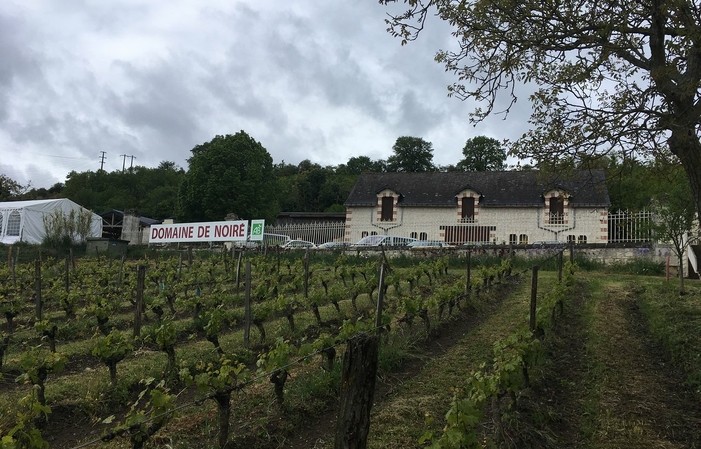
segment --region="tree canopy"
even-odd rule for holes
[[[4,201],[16,199],[20,195],[26,190],[26,188],[13,179],[8,176],[4,174],[0,174],[0,201]]]
[[[417,137],[402,136],[398,138],[393,146],[393,155],[387,159],[387,171],[408,172],[420,172],[435,171],[436,169],[433,163],[433,144]]]
[[[188,160],[189,168],[180,187],[179,198],[179,217],[184,221],[214,221],[223,220],[227,214],[233,213],[244,219],[253,219],[262,218],[273,221],[279,209],[276,196],[277,184],[274,174],[272,157],[264,147],[242,130],[234,135],[217,136],[209,142],[197,146],[192,149],[192,155]]]
[[[149,168],[142,166],[137,166],[124,170],[116,170],[112,172],[107,172],[103,170],[80,172],[72,171],[68,174],[65,185],[57,193],[62,197],[68,198],[86,208],[98,213],[113,209],[120,210],[133,209],[143,216],[155,219],[163,219],[175,216],[179,184],[184,176],[184,170],[171,161],[162,161],[157,168]],[[48,192],[57,187],[53,186]]]
[[[669,150],[678,158],[690,182],[697,212],[701,212],[701,145],[699,127],[701,120],[701,5],[695,0],[655,0],[636,2],[589,0],[570,2],[543,0],[469,0],[463,3],[440,0],[404,0],[409,7],[406,12],[387,18],[389,32],[402,39],[402,44],[417,38],[427,19],[433,13],[450,24],[457,41],[456,50],[439,50],[435,59],[456,75],[458,81],[448,88],[450,95],[479,102],[481,106],[470,117],[476,122],[495,112],[508,112],[516,100],[517,85],[537,86],[530,98],[532,104],[531,129],[520,139],[510,144],[509,149],[515,156],[543,161],[570,161],[580,154],[615,153],[638,157]],[[508,97],[505,109],[497,110],[497,98],[504,93]],[[385,5],[394,0],[379,0]]]
[[[463,171],[497,171],[506,169],[506,151],[498,140],[484,136],[479,136],[468,139],[462,151],[464,157],[457,165],[457,169]]]

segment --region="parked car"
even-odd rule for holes
[[[412,242],[418,240],[413,238],[390,235],[372,235],[363,238],[351,246],[356,248],[369,247],[375,247],[384,246],[388,247],[405,246]]]
[[[321,244],[316,247],[319,249],[330,249],[334,250],[343,249],[349,248],[350,244],[345,242],[339,242],[329,241],[331,242],[326,242]]]
[[[297,249],[310,248],[314,248],[317,246],[312,242],[301,240],[289,240],[281,246],[281,248],[286,249]]]
[[[451,245],[445,242],[436,240],[416,240],[418,241],[411,242],[407,245],[409,248],[416,249],[426,249],[446,247],[450,247]]]

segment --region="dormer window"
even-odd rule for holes
[[[461,220],[464,222],[473,222],[475,214],[475,197],[462,197]]]
[[[550,223],[555,224],[559,224],[563,223],[564,219],[564,197],[550,197],[549,200],[549,205]]]
[[[457,205],[457,218],[459,223],[476,223],[479,215],[479,207],[481,194],[470,187],[466,187],[456,193]]]
[[[381,202],[381,221],[393,221],[394,197],[390,196],[385,196],[387,197],[382,197]]]
[[[549,225],[564,225],[568,224],[569,195],[567,192],[557,189],[544,193],[545,205],[545,222]]]
[[[398,204],[401,194],[389,188],[385,188],[377,193],[377,201],[375,221],[378,222],[396,222],[398,215]]]

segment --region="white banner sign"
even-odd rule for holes
[[[248,233],[248,224],[246,220],[240,221],[230,221],[174,224],[151,225],[150,231],[149,243],[199,242],[230,241],[246,241]]]

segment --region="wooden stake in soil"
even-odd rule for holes
[[[66,256],[65,265],[65,279],[64,277],[65,285],[65,291],[68,293],[70,290],[70,280],[69,276],[70,264],[69,256]]]
[[[304,270],[304,284],[303,286],[304,298],[308,298],[308,294],[309,272],[309,248],[306,248],[305,251],[303,262]]]
[[[365,334],[359,334],[347,341],[343,364],[339,413],[336,425],[334,449],[366,449],[370,422],[370,414],[373,402],[378,360],[378,337]]]
[[[35,264],[35,289],[36,311],[36,317],[38,321],[42,321],[42,311],[41,278],[41,261],[36,259]]]
[[[245,296],[244,337],[244,347],[249,348],[250,331],[251,323],[251,303],[250,299],[251,285],[251,263],[247,261],[246,266]]]
[[[558,283],[561,283],[562,279],[563,265],[563,259],[564,259],[563,255],[563,251],[561,251],[558,255]]]
[[[467,259],[466,276],[466,280],[465,293],[468,294],[470,293],[471,285],[471,250],[467,250]]]
[[[236,270],[236,294],[238,295],[239,291],[240,281],[240,271],[243,254],[243,251],[240,251],[238,255],[237,265]]]
[[[380,261],[379,272],[378,299],[377,304],[375,326],[377,330],[377,334],[380,335],[382,331],[382,315],[384,295],[384,261],[382,260]]]
[[[539,267],[534,265],[532,268],[532,286],[531,290],[530,313],[530,320],[529,327],[531,332],[535,332],[536,328],[536,312],[537,290],[538,273]]]
[[[133,333],[135,337],[140,337],[141,321],[141,317],[143,305],[143,299],[146,267],[143,264],[138,267],[137,281],[136,302],[134,321],[134,331]]]

